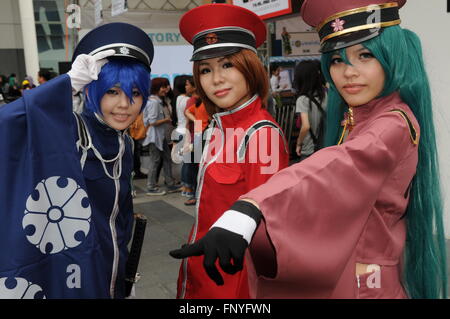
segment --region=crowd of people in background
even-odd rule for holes
[[[174,78],[173,89],[167,78],[152,78],[151,93],[142,116],[136,121],[144,121],[146,131],[145,136],[134,140],[134,179],[147,179],[147,196],[162,195],[175,192],[180,192],[182,197],[186,197],[185,205],[191,206],[196,204],[196,190],[198,167],[201,152],[194,152],[195,147],[201,148],[203,133],[211,120],[206,111],[205,106],[197,93],[192,75],[179,75]],[[297,64],[291,90],[280,84],[280,73],[283,69],[280,65],[274,64],[270,66],[270,93],[267,103],[268,112],[276,119],[277,109],[283,106],[280,96],[281,92],[290,92],[296,95],[295,121],[299,132],[297,139],[296,152],[291,154],[294,163],[309,156],[317,149],[313,132],[320,130],[325,117],[323,108],[326,104],[326,91],[324,79],[320,72],[320,62],[315,60],[309,60]],[[48,69],[40,69],[37,75],[37,84],[30,75],[20,81],[14,72],[10,76],[0,75],[0,105],[14,101],[22,96],[24,90],[29,90],[54,78],[58,74]],[[175,180],[173,176],[173,164],[181,164],[180,181]],[[80,113],[83,106],[81,102],[74,98],[74,111]],[[162,170],[165,187],[160,187],[158,182]],[[314,77],[314,81],[304,81],[310,77]],[[200,124],[196,128],[194,124],[197,119]],[[177,161],[176,157],[180,157],[182,161]],[[321,105],[319,110],[316,101]]]
[[[142,119],[138,118],[137,121],[141,121],[146,131],[144,136],[140,137],[132,136],[135,140],[135,178],[147,178],[146,196],[161,196],[168,193],[181,192],[181,196],[187,197],[185,205],[189,206],[196,204],[195,193],[199,158],[194,157],[195,151],[194,142],[201,141],[203,132],[209,123],[210,119],[201,100],[197,95],[194,81],[192,75],[180,75],[175,77],[173,91],[167,78],[152,78],[151,94],[144,109]],[[173,176],[173,163],[181,164],[181,182],[176,181]],[[165,190],[159,184],[159,178],[162,168],[164,172],[164,178]],[[194,125],[196,120],[200,120],[201,126]]]
[[[32,76],[25,76],[21,82],[15,73],[11,73],[8,77],[0,73],[0,105],[11,102],[19,98],[23,95],[23,91],[32,89],[36,87],[36,83],[34,81]],[[38,85],[43,84],[58,75],[54,72],[47,69],[40,69],[37,75],[37,79]]]
[[[173,89],[168,79],[164,78],[152,78],[151,94],[142,115],[137,121],[144,121],[146,131],[145,136],[135,139],[134,174],[135,179],[147,179],[147,190],[146,195],[163,195],[174,192],[180,192],[182,197],[186,197],[185,205],[190,206],[196,204],[195,194],[196,190],[199,156],[199,152],[194,152],[195,147],[201,147],[202,135],[211,120],[202,101],[198,95],[192,75],[179,75],[174,78]],[[270,93],[267,103],[268,112],[276,119],[277,109],[283,106],[280,97],[281,92],[291,92],[296,95],[296,124],[299,132],[297,141],[297,152],[291,154],[295,162],[310,156],[315,148],[311,132],[316,132],[324,117],[323,108],[326,103],[325,89],[323,77],[320,73],[320,63],[314,59],[297,64],[291,90],[287,90],[280,82],[280,72],[284,69],[279,65],[274,64],[270,66]],[[26,76],[21,82],[14,72],[10,76],[0,75],[0,105],[14,101],[22,96],[24,90],[29,90],[54,78],[58,74],[48,69],[40,69],[35,82],[31,76]],[[173,164],[181,164],[180,181],[176,181],[173,175]],[[74,111],[80,113],[83,106],[80,101],[74,99]],[[165,188],[160,187],[158,183],[161,171],[163,171]],[[312,76],[316,80],[312,82],[304,80]],[[319,113],[316,101],[322,106]],[[197,119],[200,124],[196,128],[194,124]],[[306,100],[315,102],[310,105]],[[300,149],[298,144],[304,144]],[[180,157],[180,162],[175,158]]]
[[[196,91],[192,75],[179,75],[174,78],[172,90],[169,80],[165,78],[156,78],[152,80],[153,91],[146,106],[147,113],[153,108],[156,100],[160,105],[160,116],[163,123],[146,123],[147,136],[141,139],[135,140],[135,148],[134,175],[135,179],[148,178],[147,195],[163,195],[169,192],[180,191],[182,196],[187,197],[185,205],[196,205],[195,192],[199,158],[194,158],[194,142],[196,135],[198,140],[210,121],[204,106]],[[269,113],[276,119],[277,109],[283,106],[280,96],[281,92],[290,92],[296,96],[295,120],[298,131],[296,148],[296,152],[291,154],[296,162],[309,156],[316,148],[314,140],[318,139],[310,132],[317,132],[321,129],[324,118],[324,107],[326,103],[326,93],[325,82],[320,72],[320,64],[318,60],[309,60],[297,63],[291,90],[280,84],[280,73],[283,69],[281,65],[274,64],[270,66],[270,93],[267,103]],[[20,81],[14,72],[8,76],[0,75],[0,105],[14,101],[22,96],[24,90],[29,90],[54,78],[58,74],[48,69],[40,69],[37,75],[37,84],[30,75]],[[171,153],[176,150],[184,155],[191,157],[189,161],[181,161],[181,184],[172,178],[172,164],[176,161]],[[167,190],[160,189],[152,179],[158,179],[165,163],[164,173]],[[197,128],[197,136],[194,130],[194,122],[197,118],[203,124]],[[80,102],[75,99],[74,106],[74,111],[80,113]],[[155,141],[156,136],[164,137],[162,141]],[[148,177],[150,166],[154,172]],[[189,138],[185,138],[185,129],[189,134]],[[314,81],[305,81],[313,76]],[[176,132],[172,141],[171,133]],[[159,154],[155,151],[154,147],[158,148]],[[162,145],[162,150],[155,146]],[[319,110],[316,101],[321,105]],[[165,132],[159,135],[155,132]],[[180,142],[176,148],[172,148]],[[154,91],[159,87],[158,92]]]

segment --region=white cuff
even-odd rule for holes
[[[214,227],[219,227],[238,234],[243,236],[249,245],[257,226],[255,220],[247,215],[235,210],[227,210],[211,227],[210,229]]]

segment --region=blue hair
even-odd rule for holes
[[[141,112],[146,104],[149,95],[150,87],[150,73],[141,63],[122,59],[112,59],[103,66],[98,76],[98,80],[93,81],[84,88],[88,88],[87,95],[85,104],[86,108],[92,112],[102,114],[100,104],[101,99],[108,90],[120,82],[120,87],[130,100],[130,102],[133,102],[133,89],[137,87],[143,98],[143,103],[141,107]]]
[[[404,256],[403,282],[408,293],[411,298],[447,298],[447,272],[445,238],[443,224],[443,209],[440,184],[438,158],[432,109],[431,96],[428,78],[424,67],[421,44],[416,34],[399,26],[384,28],[382,34],[361,44],[375,56],[382,66],[386,75],[384,87],[380,97],[386,96],[398,90],[402,99],[412,110],[419,123],[421,134],[418,152],[418,162],[416,174],[412,183],[409,202],[406,214],[407,234]],[[333,52],[322,55],[322,69],[325,76],[330,85],[327,113],[326,145],[336,145],[340,132],[340,122],[347,106],[334,85],[329,72]],[[345,55],[345,49],[341,49],[340,53],[346,63],[350,64]]]

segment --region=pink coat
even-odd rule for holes
[[[259,205],[265,219],[258,229],[250,248],[251,258],[247,258],[251,298],[405,298],[406,294],[401,282],[402,258],[406,235],[405,213],[409,198],[409,186],[415,173],[418,160],[418,146],[412,142],[412,134],[404,117],[399,112],[389,112],[395,108],[405,111],[419,135],[419,126],[414,115],[407,105],[402,102],[398,93],[394,93],[389,96],[371,101],[366,105],[354,108],[355,126],[343,144],[323,149],[304,161],[283,170],[273,176],[269,182],[240,197],[254,199]],[[360,275],[359,284],[355,274],[356,263],[381,265],[380,273]],[[276,269],[275,278],[265,277],[268,268]]]

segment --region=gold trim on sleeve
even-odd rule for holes
[[[419,141],[419,135],[416,130],[414,126],[407,115],[403,110],[398,109],[394,109],[389,112],[394,112],[400,114],[405,121],[408,127],[408,132],[409,130],[411,140],[414,145],[418,145]],[[412,131],[414,132],[415,138],[414,137]]]

